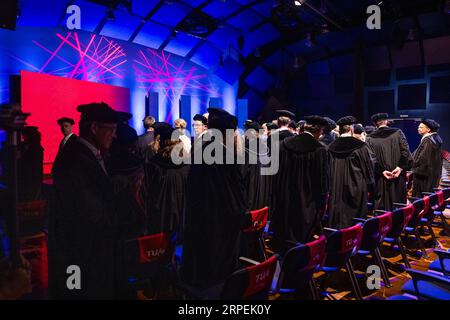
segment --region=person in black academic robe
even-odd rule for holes
[[[136,132],[132,127],[119,122],[116,133],[117,136],[112,145],[109,156],[106,162],[106,167],[112,182],[114,194],[117,201],[116,208],[123,232],[120,237],[125,240],[135,238],[144,234],[146,218],[144,210],[144,202],[141,196],[141,191],[144,179],[144,161],[138,154],[136,144],[138,137]]]
[[[81,112],[80,131],[80,138],[65,149],[61,156],[60,164],[54,175],[55,203],[49,220],[48,246],[49,268],[49,286],[51,298],[62,299],[110,299],[117,298],[118,265],[119,261],[118,252],[121,231],[117,212],[115,207],[116,201],[111,181],[106,169],[101,153],[109,149],[111,145],[119,118],[116,112],[104,103],[95,103],[80,106],[76,109]],[[79,287],[69,288],[67,283],[77,285],[77,274],[81,282]],[[80,273],[76,271],[67,269],[71,266],[76,266]]]
[[[59,159],[64,147],[71,145],[74,141],[76,141],[78,137],[72,132],[73,124],[74,126],[75,122],[73,119],[65,117],[64,117],[57,120],[57,123],[60,127],[62,133],[63,133],[64,137],[60,142],[57,154],[53,163],[52,170],[52,175],[55,170],[59,170],[57,168],[59,164]]]
[[[146,116],[143,121],[144,127],[146,131],[146,132],[138,137],[137,146],[137,155],[146,162],[154,155],[151,148],[150,149],[150,145],[154,140],[154,131],[153,126],[155,122],[156,122],[154,117],[150,116]]]
[[[378,126],[377,130],[367,136],[366,142],[374,153],[377,161],[375,173],[376,188],[375,203],[375,209],[391,210],[393,203],[406,203],[407,194],[406,187],[406,175],[407,171],[410,167],[411,156],[408,143],[404,134],[400,129],[388,127],[387,122],[388,114],[377,114],[372,117],[373,122]]]
[[[438,188],[440,179],[441,179],[443,158],[441,154],[443,141],[437,132],[440,126],[437,122],[431,119],[423,119],[420,124],[418,130],[422,136],[422,140],[413,155],[413,163],[412,167],[413,175],[413,197],[423,197],[422,192],[433,192],[433,188]]]
[[[175,164],[172,160],[170,154],[176,145],[182,146],[182,142],[171,139],[171,135],[174,130],[168,123],[155,123],[155,133],[158,149],[155,155],[145,166],[144,197],[144,205],[146,212],[147,219],[146,224],[148,233],[151,234],[163,232],[177,232],[179,241],[183,234],[184,222],[184,215],[186,204],[186,187],[189,170],[189,165],[183,164]]]
[[[318,116],[306,117],[305,133],[286,139],[281,143],[279,154],[279,170],[272,180],[272,218],[271,225],[275,246],[279,246],[279,250],[284,251],[286,240],[305,243],[311,240],[316,228],[320,227],[321,214],[325,206],[329,186],[328,157],[326,147],[318,141],[323,129],[327,124],[326,120]]]
[[[341,229],[349,227],[355,224],[354,218],[366,218],[367,212],[368,193],[373,190],[374,184],[374,161],[372,153],[369,147],[362,141],[352,136],[352,126],[356,121],[355,117],[342,117],[338,122],[341,136],[334,141],[328,148],[330,159],[330,169],[331,175],[330,194],[328,211],[329,215],[328,220],[328,226],[337,229]]]
[[[23,127],[22,134],[24,141],[18,145],[18,160],[17,164],[18,184],[18,198],[20,202],[32,201],[41,199],[42,195],[43,165],[43,156],[44,150],[40,143],[41,137],[37,128],[33,126]]]
[[[258,123],[254,122],[248,125],[248,130],[244,138],[245,150],[245,164],[243,167],[243,173],[247,198],[247,208],[249,211],[256,210],[269,206],[270,196],[270,176],[266,175],[262,175],[263,164],[261,162],[261,158],[268,155],[267,145],[260,139],[258,132],[261,129]],[[254,233],[243,233],[241,237],[241,256],[251,258],[261,262],[264,258],[261,253],[258,241],[258,234]],[[249,214],[244,223],[244,228],[251,225],[251,219]]]
[[[289,124],[291,123],[292,119],[295,119],[295,114],[288,110],[277,110],[276,113],[278,116],[277,123],[278,129],[272,131],[267,140],[267,145],[269,149],[269,155],[271,154],[272,144],[272,140],[277,141],[278,145],[285,139],[294,136],[294,135],[289,128]],[[275,140],[271,136],[276,136]]]
[[[238,268],[239,244],[240,236],[247,205],[245,186],[241,165],[235,164],[227,164],[224,160],[222,164],[218,163],[208,164],[204,163],[191,165],[188,179],[186,213],[186,224],[181,272],[182,281],[197,288],[207,288],[221,283]],[[211,134],[210,129],[216,129],[224,132],[226,128],[236,130],[237,118],[222,110],[214,108],[208,108],[209,113],[207,134]],[[223,151],[224,159],[227,152],[235,152],[235,145],[227,145],[222,141],[218,141]],[[204,142],[202,150],[206,149],[212,142]]]
[[[330,118],[326,117],[323,118],[328,122],[328,125],[324,128],[324,132],[323,133],[319,139],[319,143],[320,142],[327,146],[329,145],[337,139],[335,132],[333,131],[336,127],[337,126],[335,122],[335,121]]]
[[[244,138],[245,154],[244,178],[247,192],[248,210],[257,210],[269,205],[269,195],[270,187],[266,177],[261,174],[262,165],[261,162],[261,158],[268,155],[268,149],[264,142],[260,140],[259,133],[260,127],[258,123],[253,123],[249,125],[249,130]]]

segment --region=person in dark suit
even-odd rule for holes
[[[146,162],[154,155],[152,151],[151,150],[150,145],[154,140],[154,132],[153,125],[154,125],[156,121],[154,117],[150,116],[146,116],[143,121],[144,127],[146,131],[144,134],[139,136],[138,138],[137,145],[138,155]]]
[[[54,210],[50,212],[48,240],[49,274],[49,286],[51,298],[62,299],[110,299],[117,298],[117,285],[118,255],[120,227],[112,184],[104,163],[102,155],[111,147],[112,142],[116,135],[117,124],[120,120],[119,114],[104,102],[78,106],[77,110],[81,112],[80,127],[80,137],[73,143],[65,146],[60,158],[60,163],[54,173],[54,187],[55,197]]]
[[[60,144],[59,151],[63,147],[68,143],[70,139],[76,139],[77,136],[73,133],[73,126],[75,122],[72,118],[63,117],[59,119],[58,118],[57,122],[60,127],[62,134],[63,132],[64,137]]]
[[[57,165],[58,167],[59,158],[63,149],[66,145],[70,145],[72,143],[77,140],[78,137],[73,133],[73,126],[76,122],[72,119],[67,117],[63,117],[59,119],[58,118],[57,123],[60,127],[61,131],[64,136],[60,143],[57,154],[54,161],[52,169],[52,175]]]

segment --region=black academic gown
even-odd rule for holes
[[[411,156],[408,143],[402,131],[397,128],[381,127],[374,132],[367,136],[366,142],[374,153],[377,161],[375,173],[376,186],[375,209],[392,210],[392,204],[396,202],[401,203],[406,203],[406,173],[410,166]],[[397,167],[403,168],[402,172],[397,179],[387,180],[381,173],[386,170],[391,171]]]
[[[150,145],[154,140],[154,131],[147,131],[146,133],[138,137],[137,146],[138,152],[138,156],[146,162],[154,155],[154,153],[150,147]]]
[[[439,182],[441,178],[443,160],[441,155],[442,147],[442,138],[436,133],[422,139],[420,144],[413,155],[413,164],[412,168],[413,174],[413,197],[423,197],[422,192],[433,192],[433,188],[437,188],[439,186]]]
[[[183,259],[181,269],[181,276],[183,281],[198,288],[206,288],[223,282],[237,267],[240,235],[247,204],[244,179],[241,166],[236,164],[193,164],[190,168],[187,190],[186,221],[186,227],[183,252]],[[205,143],[203,147],[209,144]]]
[[[284,130],[276,130],[271,133],[267,140],[267,146],[269,150],[269,155],[271,154],[272,144],[272,137],[273,135],[277,135],[278,139],[279,144],[280,143],[285,140],[284,139],[295,136],[294,134],[287,129],[282,129]]]
[[[374,182],[374,159],[369,147],[363,142],[353,137],[341,137],[331,143],[329,147],[331,180],[330,189],[329,207],[328,209],[329,215],[328,226],[337,229],[347,228],[355,224],[354,218],[366,218],[367,212],[368,192],[373,190]]]
[[[266,177],[261,175],[262,164],[261,163],[261,156],[268,153],[267,147],[265,144],[261,143],[259,139],[255,139],[251,142],[246,137],[245,142],[245,166],[243,166],[244,172],[244,177],[247,195],[248,204],[247,206],[248,210],[257,210],[269,205],[269,196],[270,186]],[[253,144],[257,146],[255,150]],[[255,159],[257,163],[253,163]]]
[[[19,145],[19,158],[17,162],[18,178],[18,197],[20,202],[27,202],[41,199],[42,184],[43,176],[43,158],[44,148],[39,144],[33,144],[23,143]]]
[[[247,199],[247,208],[249,211],[263,208],[269,206],[270,188],[270,181],[269,176],[260,174],[263,166],[260,160],[262,156],[267,155],[268,151],[266,145],[258,139],[250,140],[246,137],[245,142],[245,164],[243,167],[244,172],[243,173],[245,184]],[[241,256],[247,257],[259,261],[264,258],[261,254],[258,242],[258,234],[252,233],[243,233],[241,239]],[[247,215],[244,223],[246,227],[251,225],[251,219]],[[255,159],[258,163],[253,163]],[[254,145],[257,145],[256,150]]]
[[[327,146],[334,142],[336,139],[336,135],[334,133],[330,132],[325,134],[324,134],[319,138],[319,142],[320,142]]]
[[[178,236],[182,236],[184,223],[184,213],[186,205],[186,187],[189,170],[189,165],[182,164],[178,165],[174,164],[170,158],[165,158],[158,154],[156,154],[145,167],[144,196],[144,204],[147,218],[146,225],[149,234],[172,231],[177,232]]]
[[[328,156],[326,148],[311,135],[306,132],[297,136],[285,139],[280,146],[279,168],[278,173],[272,178],[272,221],[271,225],[276,243],[283,248],[286,240],[305,243],[311,240],[314,230],[320,223],[320,213],[325,206],[329,185]]]
[[[143,160],[138,156],[134,154],[125,152],[113,153],[106,164],[112,183],[115,197],[117,200],[116,205],[116,209],[121,227],[120,228],[122,231],[121,238],[127,240],[143,235],[146,231],[145,227],[146,217],[144,209],[144,202],[141,196],[141,190],[143,189],[144,177],[144,169]]]
[[[51,297],[58,299],[112,299],[117,297],[117,274],[119,222],[115,208],[115,201],[112,184],[109,178],[90,149],[77,140],[62,153],[58,169],[54,174],[55,203],[51,212],[49,227],[49,280]],[[69,276],[66,272],[67,268],[72,265],[79,266],[81,273],[81,290],[68,290],[66,283]]]

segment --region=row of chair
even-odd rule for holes
[[[424,257],[428,257],[419,232],[419,227],[427,227],[433,239],[437,243],[432,227],[434,217],[440,216],[445,227],[447,223],[443,214],[450,196],[450,188],[425,194],[421,199],[413,198],[411,204],[396,204],[396,209],[391,212],[376,211],[367,219],[355,219],[355,225],[349,228],[338,230],[324,228],[324,235],[307,244],[293,244],[282,258],[276,254],[268,258],[264,243],[264,230],[267,224],[269,211],[268,207],[249,212],[248,217],[249,222],[243,229],[243,233],[255,233],[264,261],[260,262],[244,258],[240,259],[248,265],[234,273],[212,293],[207,291],[195,294],[200,297],[215,298],[220,297],[224,298],[247,299],[267,297],[268,293],[280,293],[291,292],[304,293],[309,290],[314,299],[321,298],[314,276],[316,272],[322,271],[329,274],[346,268],[352,285],[353,293],[356,299],[363,299],[352,263],[352,256],[372,256],[381,271],[384,285],[390,286],[389,276],[379,248],[383,242],[397,245],[401,253],[405,267],[409,272],[411,267],[401,235],[415,235]],[[136,288],[145,287],[159,277],[161,270],[169,270],[168,275],[171,283],[178,282],[176,271],[176,263],[174,257],[175,243],[170,233],[161,233],[127,241],[126,246],[126,265],[132,266],[129,271],[129,283]],[[21,221],[26,222],[35,218],[46,209],[46,202],[19,205],[19,215]],[[442,257],[447,254],[437,251]]]

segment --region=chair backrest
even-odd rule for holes
[[[228,277],[224,284],[223,290],[221,295],[221,299],[232,300],[230,299],[247,300],[260,300],[267,299],[271,287],[279,256],[275,254],[267,260],[261,263],[238,270]]]
[[[33,286],[33,290],[46,290],[48,287],[48,260],[47,237],[45,233],[41,232],[32,236],[20,237],[20,252],[24,257],[30,263],[31,271],[31,279]]]
[[[444,192],[441,190],[437,191],[436,193],[438,197],[438,208],[441,209],[443,209],[441,208],[445,205]]]
[[[441,190],[443,193],[444,197],[444,201],[450,201],[450,188],[445,188]]]
[[[281,263],[281,271],[279,281],[279,287],[286,289],[294,289],[298,291],[302,291],[306,288],[314,273],[316,271],[322,266],[326,256],[326,237],[323,235],[316,240],[305,244],[301,244],[287,251]]]
[[[417,227],[420,222],[421,217],[422,218],[425,211],[429,209],[426,208],[429,207],[429,201],[427,200],[428,204],[425,202],[425,198],[426,199],[430,199],[427,197],[426,197],[419,199],[415,200],[412,204],[414,208],[414,213],[408,225],[408,226],[413,228]]]
[[[434,209],[438,207],[439,199],[437,193],[434,193],[424,197],[424,198],[427,197],[429,198],[428,202],[429,200],[428,210],[426,210],[423,214],[423,216],[424,218],[433,219],[434,215]]]
[[[414,214],[414,207],[411,203],[409,205],[402,208],[395,209],[392,213],[392,227],[388,234],[387,233],[387,237],[392,238],[398,238],[402,233],[405,228],[408,224]]]
[[[450,188],[443,188],[445,189],[438,190],[436,193],[438,197],[438,211],[444,211],[446,208],[448,201],[449,203],[450,197]]]
[[[356,253],[360,246],[362,238],[363,232],[361,224],[357,224],[353,226],[345,229],[338,230],[333,232],[327,236],[326,255],[327,253],[326,259],[324,265],[327,267],[343,267],[354,254]]]
[[[158,261],[163,262],[170,262],[173,255],[174,250],[174,246],[171,237],[171,233],[162,233],[140,237],[136,239],[137,241],[139,252],[139,261],[141,264]]]
[[[392,212],[388,212],[382,215],[368,219],[363,226],[363,235],[361,245],[361,249],[371,251],[377,248],[389,232],[392,226]]]
[[[256,210],[250,211],[248,214],[250,215],[251,221],[251,225],[244,229],[242,231],[246,233],[263,231],[267,223],[269,211],[268,207],[264,207],[264,208]]]

